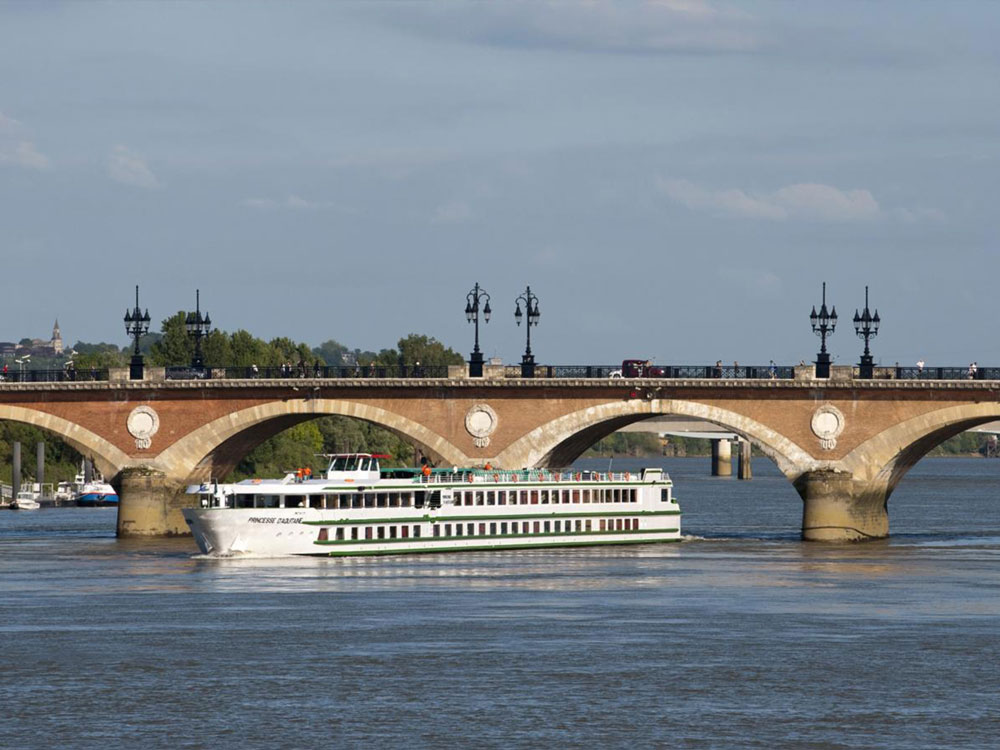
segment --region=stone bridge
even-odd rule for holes
[[[372,378],[339,380],[307,379],[265,380],[234,379],[0,384],[0,419],[19,421],[51,431],[89,457],[120,490],[118,530],[122,536],[187,533],[179,509],[192,498],[183,494],[185,484],[225,475],[255,446],[292,425],[324,415],[342,415],[378,424],[417,444],[439,465],[492,465],[507,468],[567,465],[599,439],[628,424],[662,414],[707,420],[742,436],[772,459],[796,488],[804,502],[803,539],[837,541],[881,538],[889,534],[887,499],[908,469],[937,444],[963,431],[1000,418],[1000,381],[741,379],[391,379]]]

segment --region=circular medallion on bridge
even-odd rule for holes
[[[142,450],[148,449],[151,445],[151,438],[159,429],[159,416],[150,406],[141,405],[132,410],[127,419],[126,426],[129,433],[135,438],[136,448]]]
[[[498,422],[498,417],[495,411],[487,404],[476,404],[470,408],[465,417],[465,428],[473,438],[474,445],[479,448],[486,448],[490,442],[490,436],[496,429]]]
[[[833,405],[824,404],[814,412],[811,422],[811,428],[815,435],[819,438],[821,447],[825,450],[833,450],[836,446],[836,438],[843,432],[845,421],[843,413]]]

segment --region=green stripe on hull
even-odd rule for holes
[[[414,549],[388,550],[335,551],[308,554],[315,556],[347,557],[360,556],[376,556],[452,552],[472,552],[578,547],[674,543],[683,541],[680,537],[658,540],[632,540],[614,541],[568,542],[533,544],[501,545],[482,545],[462,547],[438,547]]]
[[[573,518],[659,516],[679,516],[681,511],[637,511],[622,511],[564,513],[501,515],[439,516],[433,518],[428,515],[413,517],[373,518],[354,520],[303,520],[301,525],[326,526],[349,525],[399,524],[427,522],[432,523],[472,521],[547,520],[554,519]]]

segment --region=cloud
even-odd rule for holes
[[[701,0],[588,0],[582,3],[547,0],[506,0],[492,4],[466,1],[439,5],[431,4],[379,9],[387,22],[432,35],[466,39],[496,46],[530,48],[555,48],[594,52],[656,54],[753,51],[763,45],[750,15]]]
[[[51,165],[48,157],[38,151],[34,142],[29,138],[25,128],[19,121],[0,113],[0,164],[8,164],[36,170],[46,169]]]
[[[473,213],[467,202],[456,200],[441,205],[436,208],[430,220],[432,224],[455,224],[464,223],[473,218]]]
[[[336,208],[334,202],[324,201],[311,201],[294,194],[290,194],[283,199],[261,198],[248,198],[241,202],[244,206],[260,210],[274,210],[278,209],[301,210],[311,210]]]
[[[147,189],[155,189],[161,187],[161,183],[152,172],[145,161],[140,155],[123,145],[118,145],[113,150],[108,160],[107,173],[110,178],[121,183]]]
[[[774,272],[767,270],[748,268],[735,268],[727,266],[718,270],[718,275],[721,280],[730,286],[743,292],[750,298],[764,300],[781,298],[782,282],[780,277]]]
[[[709,190],[686,180],[657,178],[657,185],[670,199],[692,210],[711,212],[717,214],[776,221],[803,220],[841,222],[864,221],[881,217],[882,210],[871,192],[865,189],[842,190],[829,185],[814,183],[802,183],[785,186],[771,193],[749,193],[741,189]]]

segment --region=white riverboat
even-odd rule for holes
[[[672,495],[672,481],[660,468],[646,468],[639,473],[579,471],[466,469],[380,469],[379,456],[368,454],[333,455],[324,478],[310,478],[297,471],[280,479],[252,479],[233,484],[209,483],[189,486],[188,493],[200,495],[200,507],[184,509],[183,514],[202,553],[214,555],[309,555],[350,556],[432,552],[675,542],[680,540],[680,510]]]

